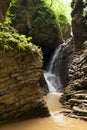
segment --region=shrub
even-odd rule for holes
[[[16,32],[14,28],[10,27],[11,26],[3,25],[1,22],[0,24],[0,49],[7,50],[13,50],[15,48],[20,51],[27,51],[28,50],[32,52],[33,53],[38,53],[40,55],[41,50],[36,46],[33,44],[32,45],[31,39],[33,38],[29,37],[27,39],[25,35],[20,35]]]

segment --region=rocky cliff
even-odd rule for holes
[[[73,56],[73,59],[70,65],[69,64],[68,72],[69,76],[69,80],[70,80],[62,96],[61,100],[64,105],[66,105],[67,108],[71,109],[68,114],[70,114],[70,116],[83,119],[87,120],[87,49],[84,50],[79,52],[75,52]]]
[[[30,118],[38,116],[48,116],[49,114],[47,107],[44,100],[43,99],[42,95],[38,81],[41,75],[42,59],[42,55],[39,49],[34,45],[30,43],[28,44],[25,37],[23,35],[22,37],[19,35],[12,32],[11,31],[13,30],[9,30],[8,32],[8,28],[4,26],[4,30],[0,25],[0,29],[4,31],[2,31],[0,33],[0,123],[17,120],[19,119]],[[26,47],[23,48],[24,44],[25,46],[25,42],[26,40]],[[19,43],[21,44],[18,47],[18,45]],[[14,35],[16,35],[15,37],[14,39]],[[23,47],[19,49],[19,47]],[[25,40],[22,39],[23,37]],[[9,36],[7,35],[8,33],[9,35]],[[15,42],[18,42],[18,44]]]
[[[73,1],[72,4],[73,9],[72,16],[72,25],[74,44],[74,51],[72,55],[72,59],[68,61],[68,75],[69,81],[67,87],[66,87],[64,92],[60,100],[66,107],[70,109],[69,111],[65,112],[68,116],[74,117],[82,119],[87,120],[87,10],[87,1],[79,0],[75,1],[77,2]]]
[[[73,9],[72,14],[72,28],[74,39],[75,47],[76,51],[81,50],[83,46],[83,42],[87,40],[87,1],[86,0],[82,1],[84,0],[75,0],[77,1],[71,0],[73,1],[71,5]]]
[[[56,47],[61,43],[62,43],[60,30],[57,21],[56,23],[56,18],[54,14],[51,9],[47,6],[45,2],[41,0],[26,0],[28,1],[22,0],[17,0],[15,4],[10,10],[14,15],[14,17],[12,19],[12,26],[14,26],[19,32],[28,36],[32,36],[33,39],[33,43],[41,47],[42,49],[43,54],[46,65],[52,55]]]

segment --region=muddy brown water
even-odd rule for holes
[[[43,98],[46,100],[48,106],[51,113],[51,116],[50,117],[42,118],[33,119],[20,122],[11,124],[7,124],[7,125],[0,126],[0,130],[87,130],[87,122],[85,121],[84,121],[77,119],[67,117],[62,114],[59,114],[59,110],[60,111],[64,109],[58,101],[60,96],[58,95],[60,94],[49,94]]]

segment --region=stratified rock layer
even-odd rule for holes
[[[69,81],[67,87],[66,87],[64,92],[60,100],[66,107],[70,109],[70,111],[63,112],[65,113],[69,116],[82,119],[87,120],[87,1],[79,0],[75,1],[73,0],[72,5],[73,9],[72,16],[72,26],[74,41],[74,51],[72,56],[72,60],[70,61],[69,59],[68,64],[68,75]]]
[[[87,117],[87,49],[83,50],[85,51],[82,51],[75,53],[73,58],[72,62],[69,67],[69,78],[70,80],[67,87],[66,88],[63,95],[62,96],[61,101],[65,106],[66,104],[66,107],[71,109],[72,111],[71,110],[71,115],[74,114],[75,114],[79,117],[77,118],[85,119],[86,121]]]
[[[36,52],[35,54],[30,51],[20,52],[14,49],[13,51],[6,51],[0,50],[0,123],[5,122],[21,119],[28,118],[30,118],[38,116],[48,116],[49,114],[48,110],[41,94],[38,82],[39,79],[41,74],[42,58]]]

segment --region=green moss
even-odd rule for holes
[[[44,1],[43,1],[39,4],[38,4],[36,12],[36,14],[33,21],[31,25],[30,35],[35,39],[33,40],[37,43],[41,43],[40,42],[44,44],[46,44],[46,41],[48,45],[49,44],[54,43],[55,39],[57,43],[57,40],[56,39],[58,38],[60,43],[61,39],[61,36],[58,23],[57,24],[56,17],[53,11],[49,9],[47,5],[46,5]]]
[[[31,43],[31,39],[33,38],[30,37],[26,38],[25,35],[19,35],[13,28],[6,25],[4,25],[0,23],[0,49],[7,50],[13,50],[14,48],[20,51],[27,51],[28,50],[32,52],[33,53],[38,53],[40,55],[41,54],[41,50],[36,46]]]

